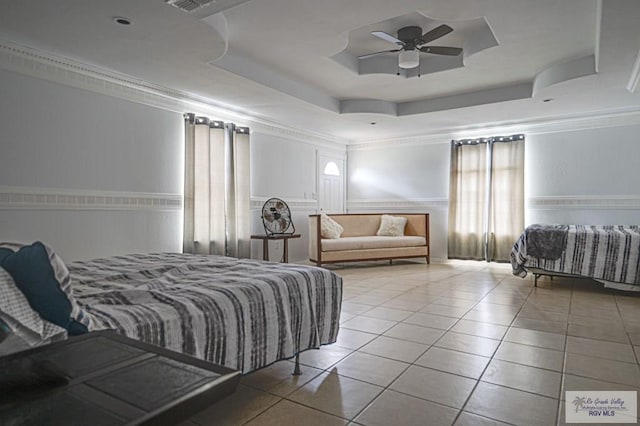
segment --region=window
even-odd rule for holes
[[[324,171],[323,170],[324,175],[335,176],[340,176],[340,172],[338,167],[336,163],[332,161],[331,161],[326,164]]]
[[[452,141],[451,156],[451,179],[450,183],[448,253],[449,258],[485,260],[508,261],[511,248],[524,227],[524,135],[474,140]]]

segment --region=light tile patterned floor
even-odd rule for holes
[[[408,262],[339,265],[330,268],[344,278],[344,295],[340,334],[337,343],[302,353],[303,376],[291,376],[292,362],[283,361],[243,377],[236,393],[192,417],[185,425],[441,425],[564,425],[564,390],[640,390],[640,294],[604,290],[602,285],[586,280],[541,278],[538,289],[533,287],[533,280],[513,277],[508,266],[473,262],[452,262],[428,265]]]

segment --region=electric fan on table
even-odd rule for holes
[[[267,236],[278,234],[295,234],[295,227],[292,221],[290,209],[284,201],[278,198],[269,198],[264,204],[262,210],[262,217],[264,229]]]

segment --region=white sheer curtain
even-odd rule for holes
[[[183,252],[188,253],[225,255],[237,257],[250,257],[250,196],[249,129],[228,124],[203,117],[196,117],[192,114],[185,114],[185,172]]]
[[[226,159],[228,164],[226,168],[227,184],[226,196],[227,226],[227,256],[250,258],[250,142],[249,129],[232,125],[227,125],[226,141],[227,153]]]
[[[451,151],[450,177],[449,218],[448,248],[449,258],[482,260],[484,256],[484,217],[487,198],[486,187],[487,177],[486,144],[457,144],[453,143]]]
[[[524,137],[520,135],[505,137],[498,137],[475,140],[453,141],[451,149],[448,248],[448,258],[504,261],[508,261],[511,248],[524,228]]]
[[[503,261],[508,261],[512,247],[524,229],[524,139],[518,139],[513,141],[493,143],[492,155],[491,186],[491,201],[488,228],[489,236],[488,247],[490,260]]]

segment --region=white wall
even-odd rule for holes
[[[26,241],[41,240],[49,243],[67,261],[135,252],[180,251],[182,234],[183,152],[184,129],[182,114],[62,84],[0,69],[0,133],[1,137],[0,164],[0,241]],[[280,197],[289,203],[297,231],[303,238],[291,240],[289,246],[289,261],[308,260],[308,215],[316,212],[316,152],[330,146],[346,155],[344,146],[318,143],[318,138],[287,130],[258,126],[252,129],[251,148],[252,233],[264,234],[259,210],[267,198]],[[281,242],[271,245],[271,260],[281,259],[283,246]],[[252,258],[262,258],[262,246],[258,241],[252,243]]]
[[[0,69],[0,240],[47,240],[65,259],[72,260],[132,252],[180,251],[182,215],[179,205],[183,179],[183,125],[182,114]],[[640,123],[583,130],[552,131],[539,125],[526,136],[526,223],[640,223],[640,195],[637,189]],[[347,211],[429,212],[431,216],[432,258],[446,259],[449,138],[438,141],[425,137],[424,141],[413,139],[411,143],[353,146],[348,149]],[[297,230],[303,238],[290,241],[290,261],[302,261],[308,258],[308,215],[316,212],[316,154],[331,145],[334,153],[344,153],[344,148],[290,131],[257,126],[252,129],[252,233],[263,233],[259,209],[268,197],[281,197],[290,204]],[[283,247],[272,243],[271,259],[279,259]],[[254,241],[251,257],[262,258],[261,245]]]
[[[640,192],[638,184],[640,177],[640,144],[638,140],[640,124],[582,130],[547,131],[540,127],[525,138],[526,223],[640,224]],[[449,172],[449,139],[436,144],[431,140],[423,142],[413,140],[410,144],[383,144],[366,148],[349,148],[348,199],[349,211],[423,211],[431,214],[431,232],[432,258],[447,259],[447,207]]]
[[[0,205],[0,240],[28,241],[41,240],[48,242],[68,261],[131,252],[172,251],[181,250],[182,215],[179,207],[158,205],[166,199],[174,199],[182,193],[183,171],[183,120],[179,114],[7,71],[0,70],[0,136],[0,183],[5,197]],[[100,205],[86,198],[105,195],[112,196]],[[54,198],[40,200],[28,197],[28,193],[40,193]],[[79,194],[81,198],[58,202],[66,194]],[[31,200],[22,206],[14,200]],[[119,206],[119,197],[130,200]],[[156,205],[145,203],[151,199],[157,199]],[[6,193],[15,193],[12,200]]]
[[[296,199],[304,199],[306,193],[308,198],[315,192],[316,172],[315,164],[317,146],[261,132],[258,130],[251,133],[251,192],[253,197],[279,197],[285,200],[289,198]]]
[[[418,199],[428,199],[448,197],[448,179],[443,179],[443,176],[448,176],[449,144],[447,140],[440,144],[408,145],[393,147],[383,147],[376,149],[350,150],[348,158],[349,181],[348,192],[350,200],[391,199],[405,200]]]
[[[290,207],[296,233],[301,233],[301,239],[289,239],[289,262],[305,261],[309,258],[308,249],[309,240],[308,215],[317,213],[316,186],[317,175],[316,166],[317,151],[326,152],[327,148],[317,143],[296,139],[285,138],[256,130],[251,132],[251,166],[252,220],[252,234],[265,234],[261,216],[261,207],[268,198],[275,197],[283,199]],[[270,242],[269,254],[271,260],[280,260],[284,248],[282,242]],[[253,241],[252,246],[252,257],[262,259],[262,241]],[[345,155],[346,148],[332,148],[341,150],[341,155]]]
[[[623,224],[640,224],[640,207],[638,198],[640,194],[640,145],[638,137],[640,133],[640,124],[633,125],[530,135],[526,139],[526,192],[529,202],[526,217],[526,223]]]
[[[449,160],[449,141],[435,144],[429,143],[406,145],[385,145],[380,147],[352,149],[348,151],[348,212],[408,212],[430,213],[430,243],[431,257],[436,260],[446,259],[447,212]]]

